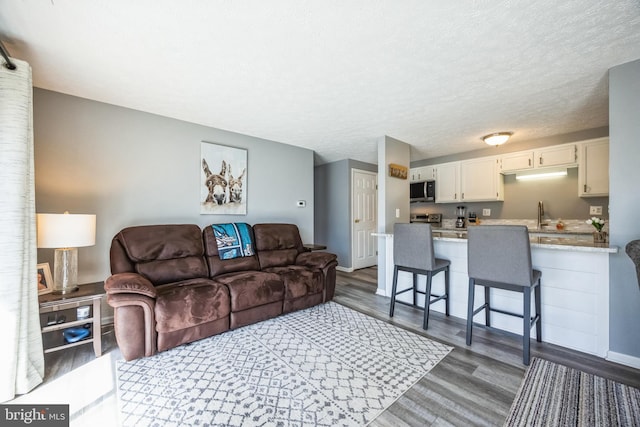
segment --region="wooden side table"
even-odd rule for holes
[[[105,294],[103,281],[88,284],[80,285],[78,291],[66,295],[47,294],[39,296],[39,309],[44,352],[48,353],[92,342],[96,358],[102,355],[101,329],[101,301]],[[90,329],[89,335],[85,338],[75,342],[69,343],[64,339],[63,333],[66,329],[84,327]],[[88,306],[88,317],[79,319],[77,308]]]

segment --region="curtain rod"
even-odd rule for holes
[[[6,62],[5,67],[9,69],[10,70],[14,70],[16,69],[16,65],[12,62],[9,56],[9,54],[4,45],[3,45],[1,39],[0,41],[0,55],[4,58]]]

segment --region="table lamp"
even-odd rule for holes
[[[62,214],[37,214],[37,248],[55,248],[54,265],[54,275],[53,294],[66,294],[77,290],[78,261],[77,248],[95,245],[96,215],[84,214],[70,214],[66,212]]]

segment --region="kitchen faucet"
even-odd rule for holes
[[[538,229],[541,229],[541,227],[549,226],[547,225],[549,224],[545,222],[541,222],[543,221],[544,213],[544,206],[542,201],[539,201],[538,204],[537,226]]]

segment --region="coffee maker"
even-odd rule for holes
[[[458,228],[464,228],[465,226],[465,212],[466,208],[463,206],[457,206],[456,210],[457,218],[455,223],[455,227]]]

